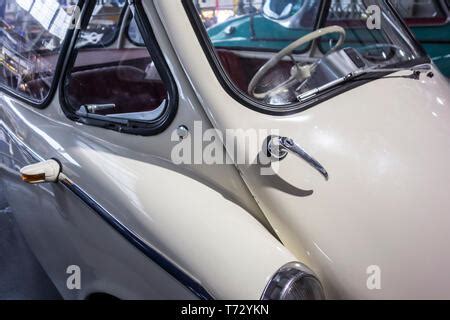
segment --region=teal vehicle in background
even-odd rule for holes
[[[318,13],[313,10],[313,0],[230,0],[229,2],[221,1],[221,6],[215,6],[213,1],[198,4],[200,10],[210,14],[205,17],[205,23],[208,23],[208,34],[216,47],[227,49],[246,50],[261,50],[261,48],[278,51],[312,30],[298,24],[309,19],[317,19]],[[392,4],[410,28],[412,32],[444,75],[450,78],[450,20],[449,16],[450,0],[390,0]],[[360,9],[363,0],[331,0],[330,5],[330,14],[329,21],[345,28],[348,34],[348,41],[358,42],[363,37],[366,41],[369,33],[365,32],[366,24],[361,22],[367,20],[368,13]],[[325,50],[332,45],[333,39],[322,39],[321,47]],[[375,48],[378,44],[375,37],[373,41]],[[312,25],[310,22],[304,25]]]

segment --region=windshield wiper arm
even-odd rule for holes
[[[318,94],[329,89],[353,79],[364,74],[373,73],[386,73],[410,70],[414,79],[419,79],[421,73],[431,72],[431,64],[421,64],[410,68],[377,68],[359,69],[350,73],[343,77],[337,79],[318,87],[311,90],[305,92],[297,96],[297,98],[301,103],[314,97]]]

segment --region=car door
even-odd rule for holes
[[[282,112],[279,107],[250,98],[248,89],[240,90],[234,76],[226,68],[198,18],[199,13],[189,0],[170,6],[163,0],[155,2],[179,57],[214,125],[221,131],[234,131],[239,138],[232,149],[227,147],[248,186],[284,244],[317,273],[331,297],[372,298],[438,296],[448,290],[439,277],[422,281],[417,279],[424,272],[445,272],[439,264],[449,265],[448,256],[432,255],[428,250],[445,240],[449,221],[446,211],[438,211],[434,204],[449,208],[446,183],[450,178],[444,169],[450,158],[448,139],[450,115],[441,102],[450,100],[447,82],[439,74],[433,78],[421,77],[419,81],[411,81],[407,72],[365,83],[361,81],[349,90],[331,95],[323,102],[297,109],[289,104]],[[293,152],[281,155],[270,162],[272,172],[267,172],[267,163],[260,161],[267,153],[268,143],[275,134],[279,145],[283,140]],[[419,146],[428,155],[445,149],[433,162],[436,166],[430,174],[428,162],[425,158],[412,156]],[[372,270],[381,270],[381,291],[371,286]],[[435,261],[432,266],[419,261],[418,252],[427,252],[426,259]],[[262,132],[265,139],[249,140],[247,133],[257,135]],[[383,53],[376,59],[371,55],[366,56],[377,63],[389,55]],[[396,14],[384,5],[383,11],[392,18]],[[180,32],[190,28],[195,31],[196,36]],[[407,32],[403,29],[403,34],[391,33],[401,39]],[[382,33],[376,29],[374,36],[379,40]],[[417,240],[420,230],[428,235]],[[384,31],[390,23],[383,20]],[[401,24],[391,29],[402,30]],[[429,211],[437,214],[432,217],[428,216]],[[416,275],[411,283],[411,273]],[[424,190],[433,190],[432,195]],[[229,140],[222,140],[228,146]]]
[[[450,60],[449,56],[450,48],[450,44],[448,40],[450,37],[450,25],[448,13],[449,7],[449,2],[437,0],[425,1],[412,1],[397,1],[393,2],[399,12],[417,39],[423,46],[444,75],[450,77]]]

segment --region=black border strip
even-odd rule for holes
[[[126,119],[103,117],[95,117],[90,118],[77,115],[67,99],[68,79],[69,73],[72,69],[76,60],[77,52],[75,48],[75,41],[71,46],[69,60],[63,72],[63,79],[60,90],[60,101],[62,109],[66,116],[71,120],[89,125],[96,126],[124,133],[146,136],[156,135],[162,132],[168,127],[175,117],[178,107],[178,89],[174,78],[165,59],[162,51],[159,45],[144,11],[141,0],[129,0],[129,4],[139,29],[142,35],[146,47],[157,69],[160,76],[166,87],[168,93],[164,110],[162,114],[156,119],[149,121],[142,121]],[[85,24],[90,19],[90,13],[87,17],[83,17]]]
[[[141,239],[118,220],[90,196],[80,187],[68,178],[63,178],[59,182],[74,194],[90,208],[95,212],[107,223],[127,240],[136,248],[193,293],[194,295],[203,300],[215,300],[201,284],[192,278],[177,266],[153,248],[148,245]],[[45,160],[23,142],[18,139],[9,129],[3,126],[5,132],[16,144],[19,149],[37,162]]]
[[[285,116],[295,114],[304,111],[340,94],[377,79],[384,77],[392,72],[381,73],[364,75],[347,83],[323,93],[319,97],[306,102],[300,102],[280,107],[278,106],[272,106],[253,99],[248,96],[237,88],[224,69],[218,57],[203,25],[191,0],[181,0],[186,13],[199,42],[209,62],[211,67],[222,87],[231,97],[244,106],[252,110],[265,114],[279,116]],[[422,46],[420,46],[415,38],[407,28],[406,33],[411,36],[412,41],[417,45],[420,51],[424,53],[424,56],[413,61],[400,64],[395,67],[408,67],[423,63],[428,63],[431,61],[427,56]],[[331,0],[323,1],[322,14],[322,18],[317,25],[320,27],[325,20],[324,15],[325,9],[331,2]],[[403,20],[399,18],[400,23],[404,26]],[[398,13],[394,10],[394,14],[398,17]],[[389,1],[385,1],[390,5]]]
[[[57,63],[54,71],[50,89],[45,99],[41,100],[34,100],[28,96],[17,91],[5,85],[0,83],[0,91],[10,95],[18,100],[26,103],[26,104],[39,109],[43,109],[47,107],[53,99],[54,96],[57,89],[64,63],[66,55],[67,55],[72,37],[75,32],[75,28],[69,28],[66,33],[66,35],[58,55]],[[85,7],[86,0],[78,0],[77,6],[82,9],[81,16],[85,10],[86,6]]]

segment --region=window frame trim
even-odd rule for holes
[[[363,75],[356,79],[323,93],[318,97],[305,102],[296,102],[283,106],[276,106],[270,105],[254,100],[237,88],[224,69],[203,25],[191,0],[181,0],[181,1],[194,32],[213,71],[222,87],[232,98],[245,107],[263,114],[278,116],[287,116],[300,113],[345,92],[370,82],[381,78],[393,72],[389,72]],[[396,17],[399,23],[403,28],[410,39],[420,52],[421,56],[417,59],[393,66],[406,67],[431,62],[430,58],[426,55],[425,51],[393,7],[389,0],[384,1]],[[323,1],[314,30],[323,27],[327,16],[326,13],[332,1]],[[313,41],[312,50],[316,49],[318,42],[317,39]]]
[[[161,48],[157,40],[152,27],[142,4],[142,0],[128,0],[128,4],[125,5],[124,10],[128,5],[132,12],[130,19],[134,17],[144,40],[144,46],[148,51],[167,90],[167,96],[164,111],[156,119],[150,120],[135,120],[123,118],[115,118],[103,116],[84,117],[78,115],[73,112],[73,108],[68,101],[66,91],[66,82],[75,62],[77,55],[77,50],[75,49],[76,41],[81,30],[77,30],[74,40],[69,49],[69,60],[63,71],[60,83],[59,95],[60,105],[66,117],[73,121],[85,124],[115,131],[122,133],[146,136],[152,136],[164,132],[177,115],[179,98],[178,89],[175,79],[168,65]],[[88,23],[91,16],[91,12],[82,17],[84,23]]]
[[[65,61],[68,54],[72,38],[76,31],[76,27],[67,29],[67,31],[59,52],[53,75],[53,77],[49,91],[45,99],[41,100],[36,100],[11,88],[4,84],[0,82],[0,91],[34,108],[41,109],[47,108],[54,98],[59,85],[64,68]],[[79,19],[81,19],[87,7],[88,0],[78,0],[77,7],[82,8],[81,10]]]

